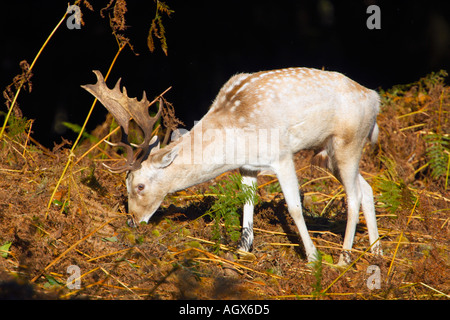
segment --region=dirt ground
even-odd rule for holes
[[[112,174],[100,164],[119,157],[110,148],[102,146],[81,157],[93,144],[86,140],[70,154],[71,142],[66,142],[49,151],[32,140],[27,125],[16,133],[11,122],[0,148],[0,298],[53,299],[87,298],[94,299],[448,299],[450,294],[449,261],[449,229],[450,187],[448,181],[450,89],[444,83],[442,75],[434,74],[407,86],[400,86],[382,93],[382,111],[379,116],[380,137],[377,146],[366,145],[360,171],[374,189],[377,216],[384,256],[376,257],[367,252],[369,245],[365,221],[361,213],[352,255],[353,263],[346,269],[336,267],[342,244],[346,220],[346,199],[342,188],[328,172],[310,164],[311,152],[304,151],[295,156],[307,224],[314,242],[322,253],[323,261],[312,265],[307,264],[300,238],[289,215],[276,178],[272,176],[258,177],[260,200],[255,210],[255,239],[252,253],[244,256],[235,253],[235,243],[224,237],[221,250],[213,251],[212,220],[204,215],[216,198],[208,194],[209,186],[228,178],[225,174],[210,182],[167,196],[160,209],[148,224],[132,228],[127,225],[125,174]],[[64,175],[52,200],[52,195],[70,156],[73,160]]]

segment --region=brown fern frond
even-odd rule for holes
[[[152,20],[147,39],[147,44],[150,51],[154,53],[155,47],[153,36],[160,40],[161,48],[167,57],[168,54],[168,49],[167,40],[165,34],[165,29],[162,20],[162,14],[165,14],[170,17],[170,16],[174,11],[170,9],[166,3],[160,1],[156,1],[157,3],[156,13],[154,19]]]

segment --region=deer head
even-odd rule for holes
[[[152,118],[149,114],[148,109],[151,103],[147,100],[145,90],[140,102],[135,98],[129,98],[125,86],[121,92],[120,85],[120,78],[113,89],[109,89],[106,84],[103,76],[100,71],[94,70],[97,80],[97,84],[82,85],[82,87],[96,97],[113,116],[121,127],[122,133],[122,137],[120,143],[112,143],[104,141],[113,146],[123,146],[126,150],[126,163],[120,166],[110,167],[104,164],[111,172],[116,173],[127,172],[127,189],[129,197],[128,202],[129,212],[137,214],[138,221],[144,220],[142,216],[147,212],[154,212],[158,208],[164,197],[156,197],[155,201],[151,201],[141,198],[155,196],[157,193],[147,188],[146,182],[148,178],[147,168],[144,169],[142,174],[134,175],[135,172],[141,171],[143,162],[151,155],[159,150],[159,141],[157,136],[152,137],[151,134],[154,125],[161,115],[162,109],[162,99],[160,99],[159,109],[156,115]],[[138,145],[128,142],[129,127],[129,123],[132,118],[144,133],[144,141]],[[167,158],[161,157],[159,162],[159,166],[163,166],[167,162]],[[133,152],[133,147],[137,149],[137,152]]]

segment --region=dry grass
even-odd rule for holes
[[[422,100],[416,100],[417,88],[413,87],[392,99],[392,92],[383,94],[383,111],[379,118],[380,134],[379,144],[374,150],[367,147],[361,165],[362,173],[374,186],[377,203],[377,215],[385,256],[379,259],[367,253],[368,239],[364,220],[362,216],[358,227],[353,256],[355,263],[345,270],[334,267],[329,260],[336,261],[342,244],[346,210],[345,195],[340,185],[325,171],[309,165],[310,152],[300,152],[296,159],[308,224],[312,236],[318,247],[327,257],[320,274],[306,264],[302,246],[274,177],[264,176],[259,177],[261,203],[256,207],[254,251],[238,260],[232,244],[222,246],[218,254],[212,253],[213,244],[211,240],[212,224],[204,215],[215,197],[202,195],[214,181],[168,196],[150,224],[133,229],[126,225],[124,176],[111,174],[100,165],[109,151],[95,149],[75,165],[69,166],[47,212],[47,204],[70,156],[70,145],[56,146],[54,150],[44,150],[29,140],[29,125],[15,136],[5,135],[1,148],[0,211],[0,245],[11,243],[0,262],[4,284],[13,279],[33,286],[35,295],[51,293],[53,298],[86,297],[96,299],[168,299],[191,298],[209,299],[250,298],[281,299],[290,298],[355,299],[440,299],[449,297],[449,192],[445,188],[446,176],[433,180],[424,166],[428,160],[423,135],[434,128],[439,114],[448,114],[450,102],[449,89],[441,82],[422,93]],[[403,197],[395,211],[381,201],[380,182],[387,179],[401,186]],[[67,267],[76,264],[81,270],[81,289],[73,290],[67,289]],[[370,290],[367,285],[369,265],[378,265],[381,276],[381,289]],[[80,157],[91,145],[86,142],[74,150],[74,158]],[[440,130],[447,135],[449,125],[447,116],[440,119]],[[391,159],[391,166],[382,161],[382,157]],[[411,128],[412,124],[424,124]]]
[[[106,146],[78,140],[74,143],[64,142],[49,151],[32,138],[32,122],[22,118],[19,109],[9,112],[2,129],[0,144],[0,297],[19,298],[164,299],[194,298],[203,299],[449,299],[449,166],[450,88],[444,85],[443,74],[434,74],[407,86],[397,87],[382,93],[382,112],[379,117],[380,137],[376,148],[366,147],[361,164],[362,174],[374,188],[377,216],[384,255],[381,259],[368,253],[368,236],[363,216],[358,226],[353,253],[353,264],[344,270],[334,267],[341,250],[346,216],[345,192],[329,173],[309,164],[311,153],[307,151],[297,154],[296,161],[306,218],[311,235],[324,257],[323,263],[312,266],[306,264],[301,241],[289,216],[276,177],[264,176],[258,177],[260,202],[255,211],[255,240],[252,254],[236,255],[233,242],[222,244],[219,253],[213,253],[212,231],[213,223],[204,215],[211,206],[215,195],[205,195],[209,185],[227,177],[224,175],[204,184],[167,196],[160,210],[152,219],[151,223],[134,229],[127,226],[125,176],[108,173],[100,163],[115,161],[120,157]],[[21,87],[30,80],[32,68],[41,51],[20,79],[16,93],[7,92],[11,111]],[[68,268],[71,264],[79,267],[81,288],[68,289]],[[367,284],[369,266],[377,266],[380,273],[380,288],[371,290]],[[112,30],[118,44],[118,56],[129,42],[118,30]],[[112,18],[121,21],[126,11],[114,8]]]

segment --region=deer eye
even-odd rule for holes
[[[137,187],[138,191],[143,191],[145,187],[145,185],[143,184],[138,184]]]

